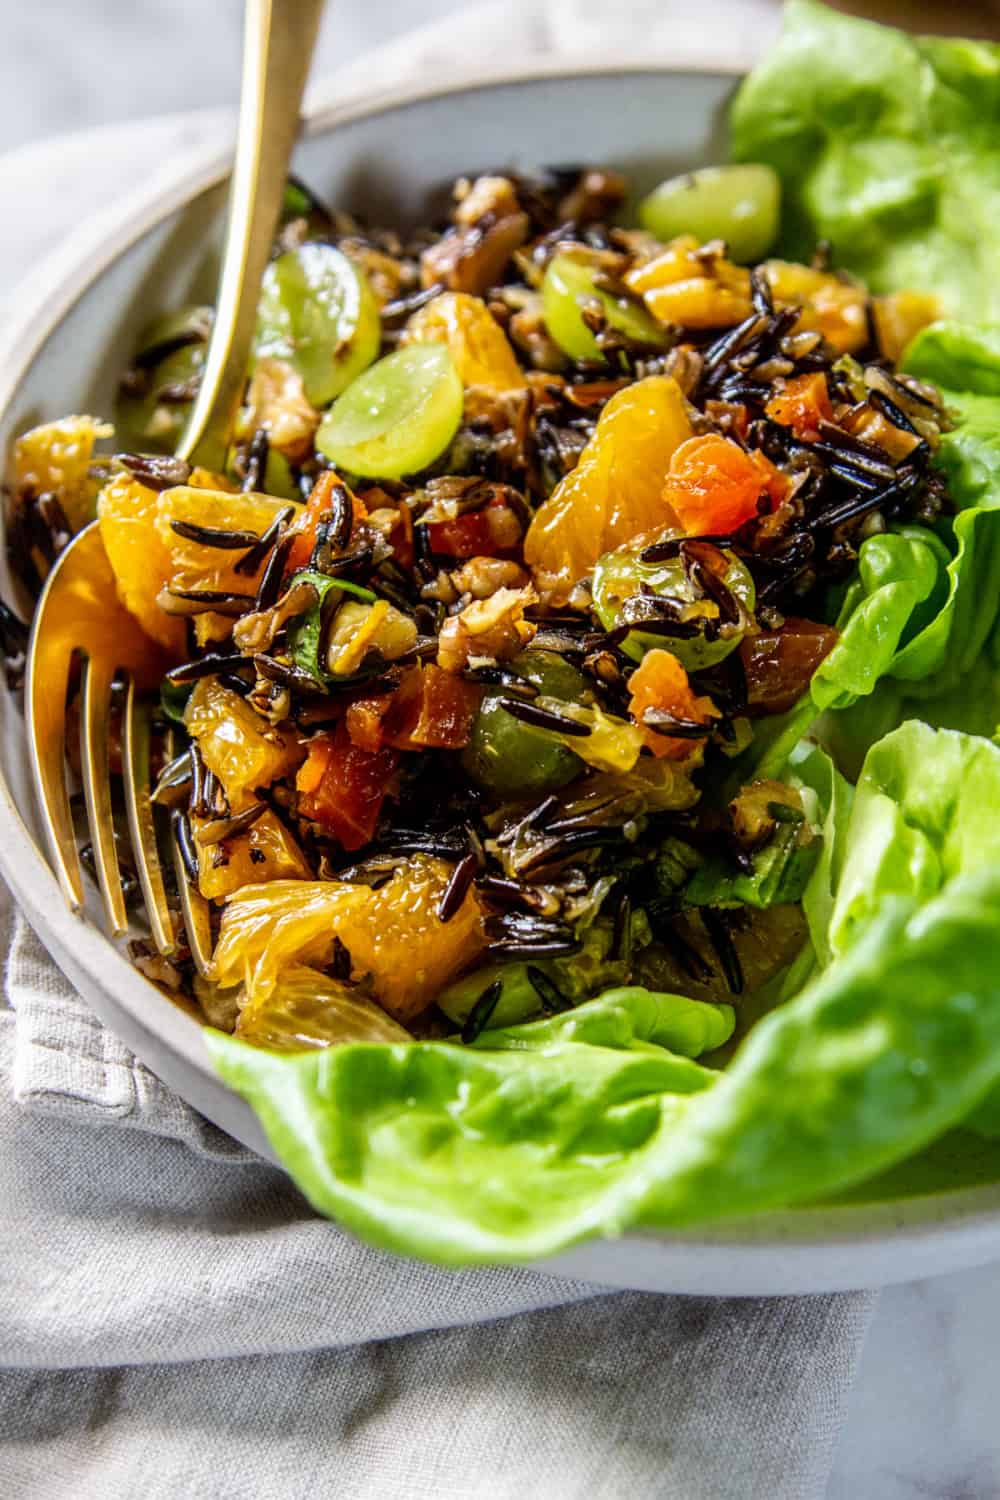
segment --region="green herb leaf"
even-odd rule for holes
[[[325,666],[318,660],[322,625],[322,607],[327,596],[333,589],[373,603],[376,597],[371,591],[353,583],[311,571],[305,571],[295,576],[297,580],[311,583],[318,592],[318,600],[297,621],[290,624],[288,630],[289,653],[295,665],[315,678],[319,684],[331,680]]]

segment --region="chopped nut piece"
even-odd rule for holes
[[[319,420],[319,414],[306,397],[302,377],[285,361],[263,356],[257,362],[248,392],[245,426],[250,433],[260,428],[267,430],[272,446],[291,459],[303,458],[308,454]]]
[[[421,260],[421,280],[424,288],[442,284],[450,290],[481,295],[500,277],[510,256],[528,237],[530,222],[526,214],[519,212],[503,217],[486,229],[476,227],[459,229],[448,234],[424,251]]]
[[[461,672],[473,657],[500,660],[511,659],[519,653],[535,635],[537,627],[524,619],[524,610],[537,602],[537,595],[531,586],[519,589],[500,587],[490,598],[475,601],[445,621],[439,635],[438,665],[448,672]]]
[[[519,212],[519,205],[514,185],[507,177],[486,175],[476,178],[471,186],[466,179],[455,187],[461,195],[453,216],[456,223],[462,227],[472,227],[488,214],[499,220]]]
[[[461,594],[469,593],[477,600],[484,600],[491,597],[501,588],[516,589],[530,584],[530,577],[525,569],[516,562],[492,557],[472,557],[451,575],[452,581]]]
[[[316,601],[317,593],[313,584],[303,580],[294,583],[270,610],[252,612],[238,620],[233,628],[233,639],[238,649],[245,655],[254,655],[269,650],[277,634],[288,620],[304,612]]]

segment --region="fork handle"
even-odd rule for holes
[[[179,457],[218,471],[224,470],[228,445],[244,386],[255,325],[259,290],[279,219],[290,157],[299,129],[301,102],[325,0],[247,0],[237,145],[230,190],[228,221],[216,313],[199,391],[177,451]]]

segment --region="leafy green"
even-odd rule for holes
[[[839,262],[863,277],[876,292],[908,287],[933,289],[950,315],[980,318],[1000,317],[1000,280],[997,276],[997,238],[1000,233],[1000,158],[995,145],[1000,124],[1000,45],[915,36],[842,15],[812,0],[788,0],[780,42],[740,88],[730,117],[734,159],[765,163],[779,172],[783,195],[782,252],[808,260],[818,239],[830,239]]]
[[[322,608],[327,596],[333,589],[373,603],[376,595],[362,586],[317,572],[306,571],[297,575],[297,580],[311,583],[317,592],[317,600],[299,619],[291,623],[288,629],[289,652],[295,665],[319,681],[327,681],[329,676],[318,657],[322,632]]]
[[[284,1163],[315,1206],[385,1247],[453,1264],[537,1256],[598,1230],[624,1225],[634,1217],[637,1190],[644,1187],[690,1095],[713,1084],[716,1074],[664,1048],[689,1030],[684,1018],[694,1006],[715,1014],[714,1034],[725,1034],[722,1008],[633,989],[613,992],[560,1017],[526,1026],[486,1032],[470,1047],[436,1042],[394,1046],[345,1046],[291,1057],[260,1051],[219,1033],[207,1033],[211,1054],[223,1076],[252,1102]]]
[[[1000,1074],[1000,974],[989,958],[1000,928],[1000,871],[993,869],[956,879],[923,908],[912,898],[886,897],[879,914],[847,956],[835,962],[794,999],[758,1023],[715,1088],[689,1106],[673,1133],[669,1161],[640,1206],[642,1222],[686,1224],[812,1200],[904,1157],[965,1116]]]
[[[860,548],[858,573],[848,589],[838,617],[839,640],[818,669],[803,700],[785,715],[764,724],[746,761],[758,775],[776,775],[797,741],[823,713],[822,736],[847,774],[856,775],[868,747],[908,716],[916,715],[934,724],[992,736],[1000,719],[1000,423],[1000,329],[942,321],[920,333],[906,354],[906,370],[921,379],[952,381],[943,391],[956,426],[943,434],[933,462],[945,478],[957,513],[933,529],[906,524],[866,540]]]
[[[193,690],[193,683],[176,684],[164,677],[160,686],[160,708],[165,717],[176,724],[183,725],[185,708]]]
[[[753,1029],[725,1073],[715,1074],[683,1055],[719,1045],[732,1023],[727,1008],[629,987],[544,1021],[486,1031],[468,1048],[449,1043],[343,1047],[283,1058],[213,1033],[209,1045],[219,1070],[255,1107],[278,1154],[314,1204],[383,1246],[452,1264],[521,1259],[553,1251],[589,1233],[614,1232],[631,1223],[690,1224],[815,1199],[899,1160],[970,1114],[1000,1077],[1000,974],[993,957],[1000,934],[1000,826],[982,811],[1000,806],[1000,748],[985,740],[911,722],[871,750],[854,798],[821,750],[803,745],[789,772],[813,797],[824,822],[824,846],[805,898],[817,945],[795,973],[802,980],[818,961],[827,965]]]

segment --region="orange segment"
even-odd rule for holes
[[[102,539],[115,576],[120,599],[148,634],[166,648],[178,654],[183,653],[186,634],[184,620],[163,613],[156,601],[170,574],[170,553],[155,529],[156,512],[160,497],[157,492],[142,485],[127,473],[121,473],[105,485],[98,498],[97,511]]]
[[[202,895],[211,900],[222,900],[245,886],[261,882],[310,878],[311,871],[296,841],[273,812],[269,810],[259,817],[242,835],[222,843],[205,846],[197,843],[198,830],[209,820],[192,817],[199,863],[199,887]],[[231,807],[234,813],[251,804],[252,798],[244,797]]]
[[[229,899],[225,907],[209,978],[224,989],[244,983],[249,998],[269,995],[292,962],[325,966],[332,961],[335,936],[341,923],[350,918],[362,925],[374,895],[369,887],[335,881],[281,880],[246,886]]]
[[[663,484],[673,453],[691,434],[683,392],[671,376],[650,376],[622,389],[609,400],[575,468],[563,479],[535,515],[525,540],[525,559],[534,572],[540,592],[552,602],[564,601],[577,581],[591,569],[601,555],[645,532],[661,529],[671,518],[663,499]]]
[[[387,1016],[376,1004],[353,987],[306,966],[296,966],[281,975],[279,983],[270,995],[251,1000],[241,1009],[234,1033],[245,1042],[274,1051],[295,1052],[354,1042],[384,1043],[409,1042],[410,1034]]]
[[[272,726],[259,716],[241,696],[212,678],[205,678],[197,683],[185,711],[185,726],[197,743],[205,764],[218,778],[232,804],[248,801],[258,789],[267,787],[275,780],[290,775],[302,762],[306,752],[294,733]]]
[[[90,479],[89,472],[95,440],[112,436],[113,427],[87,415],[75,415],[35,427],[18,438],[14,446],[14,478],[17,489],[27,489],[37,495],[47,492],[55,493],[74,532],[93,520],[93,505],[98,486]]]
[[[457,913],[445,924],[435,914],[453,868],[447,862],[417,854],[398,867],[389,881],[373,894],[367,907],[349,913],[338,924],[338,934],[350,952],[355,976],[369,975],[375,996],[390,1014],[404,1023],[426,1009],[446,983],[474,961],[485,948],[483,915],[474,891],[469,891]]]
[[[707,329],[727,326],[743,321],[751,312],[749,271],[727,260],[724,256],[704,252],[693,235],[682,235],[671,241],[661,254],[628,272],[624,280],[630,289],[642,295],[648,308],[660,321],[688,328]]]
[[[867,295],[863,287],[854,283],[842,281],[834,274],[801,264],[778,260],[768,260],[763,268],[778,307],[800,305],[801,313],[795,329],[819,331],[833,348],[842,353],[851,353],[863,347],[868,342]]]
[[[941,300],[933,293],[903,290],[889,295],[874,298],[872,306],[876,335],[881,353],[894,364],[898,364],[907,346],[920,330],[943,316]]]
[[[215,477],[196,470],[191,484],[156,493],[126,474],[117,475],[102,489],[97,505],[101,533],[117,582],[120,599],[153,638],[174,651],[182,651],[185,639],[184,620],[164,613],[157,601],[162,588],[254,593],[264,564],[254,574],[240,575],[234,567],[244,553],[204,545],[178,535],[171,523],[176,520],[219,529],[262,534],[289,502],[263,495],[234,493],[204,487],[204,481]],[[213,615],[195,617],[200,640],[227,635],[232,622]]]
[[[461,292],[445,292],[433,299],[411,316],[405,329],[404,342],[443,342],[447,345],[464,386],[482,386],[501,391],[525,387],[525,379],[509,341],[490,313],[482,298]]]

